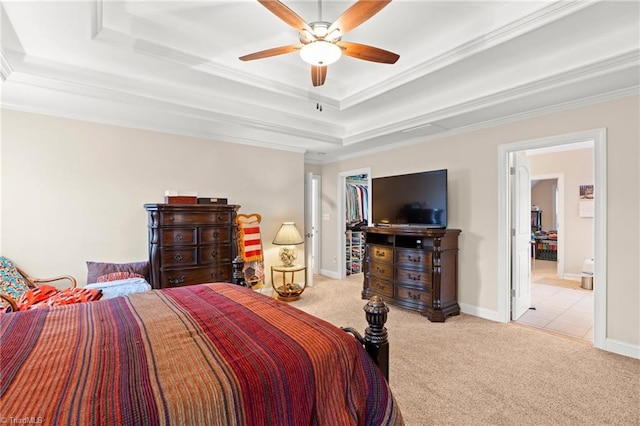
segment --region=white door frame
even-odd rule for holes
[[[346,276],[345,245],[346,220],[345,222],[346,212],[345,200],[346,194],[346,178],[352,176],[366,174],[368,178],[368,186],[371,187],[371,168],[368,167],[341,172],[338,175],[338,203],[338,219],[337,233],[338,251],[337,266],[339,279],[344,279]],[[369,200],[368,204],[369,208],[368,217],[371,221],[371,191],[368,191]]]
[[[510,322],[511,284],[511,243],[510,208],[511,202],[509,190],[509,155],[513,152],[581,142],[594,141],[594,183],[597,193],[594,202],[594,286],[594,329],[593,343],[596,348],[605,349],[606,342],[607,310],[606,298],[607,290],[607,231],[606,227],[607,219],[607,194],[606,175],[607,159],[606,155],[607,135],[606,128],[596,129],[538,139],[515,142],[498,146],[498,254],[497,264],[498,278],[497,311],[499,322]]]
[[[304,226],[305,248],[305,253],[306,277],[308,286],[313,286],[313,274],[319,274],[320,256],[320,238],[321,234],[320,211],[321,176],[310,172],[305,174],[305,222]]]

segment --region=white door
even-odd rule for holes
[[[306,274],[307,272],[306,281],[308,286],[313,286],[313,275],[319,273],[319,259],[318,255],[319,249],[319,212],[320,176],[309,173],[305,173],[305,222],[304,226],[305,244],[305,254]]]
[[[531,190],[530,186],[531,168],[530,161],[523,152],[515,152],[512,157],[512,177],[511,181],[512,189],[512,251],[512,267],[511,286],[512,292],[511,319],[516,320],[526,312],[531,307]]]

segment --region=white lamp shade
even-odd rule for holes
[[[334,63],[340,58],[342,53],[340,47],[333,43],[322,40],[318,40],[305,45],[300,51],[300,55],[304,61],[312,65],[319,66],[325,66]]]
[[[279,229],[272,243],[275,245],[294,245],[301,244],[305,241],[296,226],[294,222],[284,222]]]

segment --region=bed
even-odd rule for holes
[[[48,425],[351,425],[403,425],[401,413],[380,368],[374,363],[361,341],[345,331],[282,302],[234,284],[213,283],[157,290],[88,303],[39,309],[0,315],[0,420],[11,423],[38,423]]]

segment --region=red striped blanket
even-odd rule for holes
[[[337,327],[280,302],[244,288],[228,284],[206,284],[138,293],[123,297],[82,304],[55,307],[0,315],[0,416],[9,422],[36,423],[55,425],[389,425],[403,424],[400,411],[381,373],[354,338]]]

